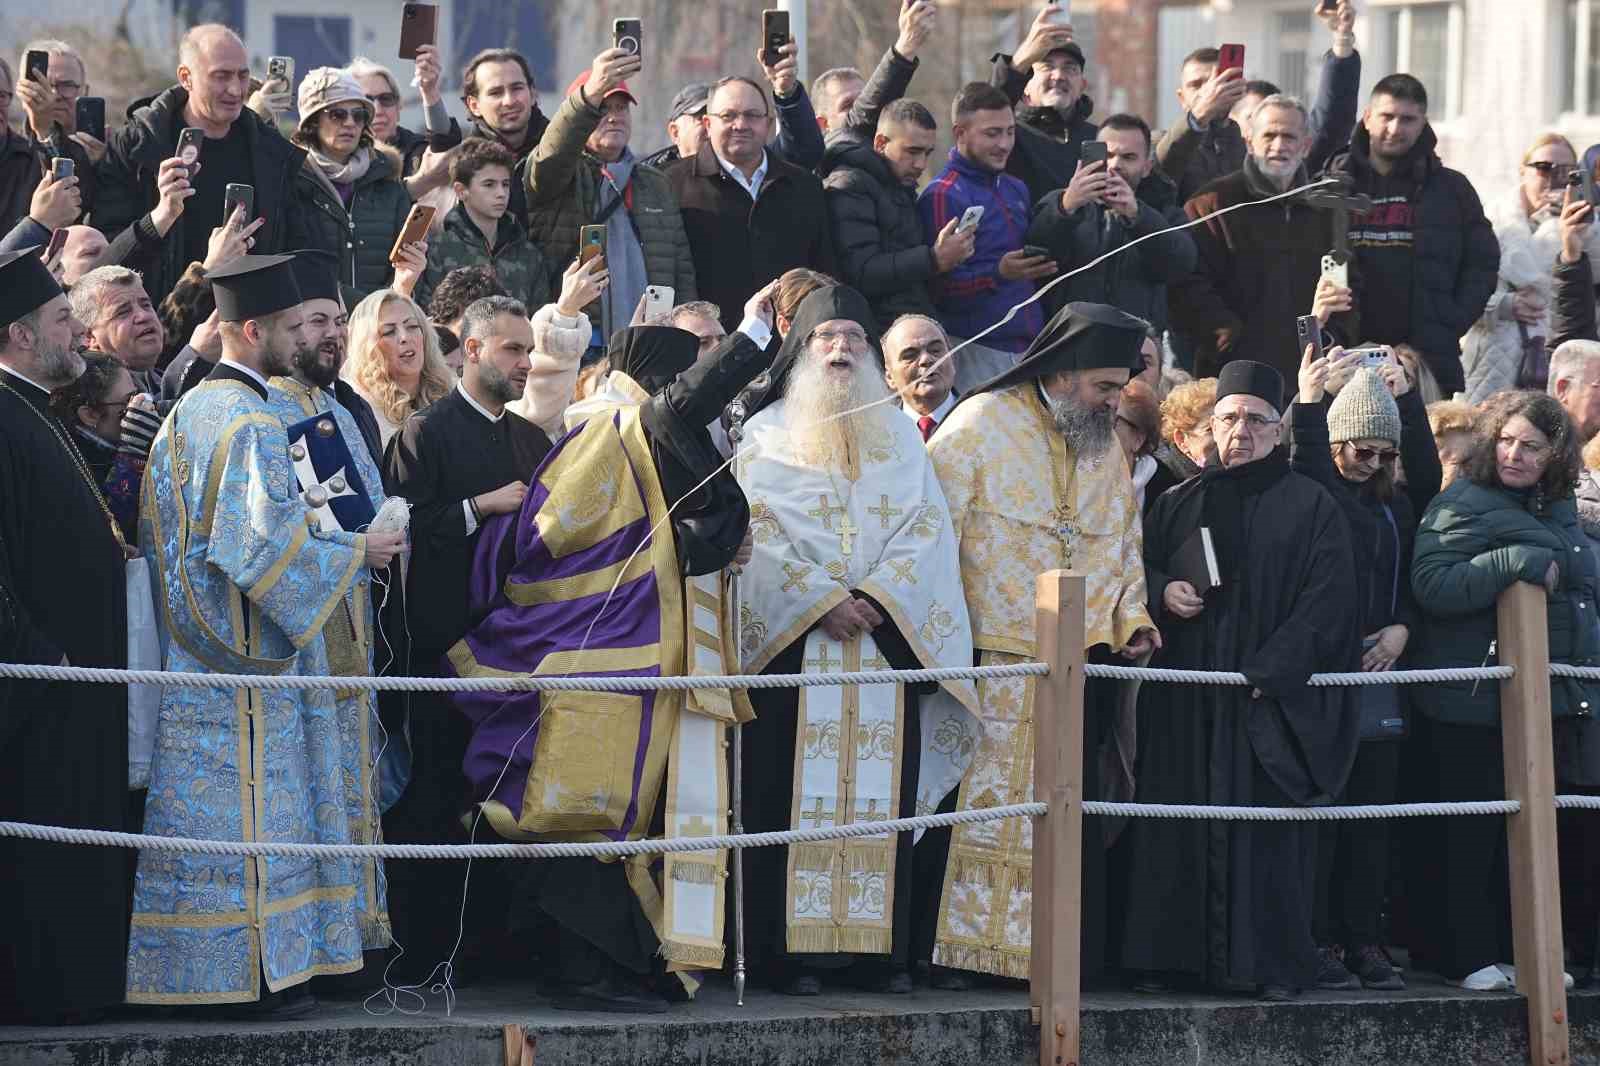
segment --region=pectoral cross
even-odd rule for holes
[[[847,514],[842,518],[837,532],[840,538],[840,550],[842,555],[847,558],[853,556],[853,539],[860,531],[859,527],[855,527]]]
[[[1065,569],[1071,569],[1073,546],[1072,539],[1081,533],[1081,529],[1076,523],[1074,514],[1071,508],[1065,504],[1058,504],[1049,514],[1054,527],[1053,531],[1062,544],[1065,555]]]
[[[890,522],[892,518],[900,516],[904,512],[900,509],[890,507],[888,495],[884,494],[880,496],[880,505],[876,507],[867,507],[867,513],[879,518],[882,529],[886,530],[890,528]]]
[[[828,495],[825,493],[819,496],[819,508],[808,511],[807,516],[819,519],[825,528],[832,532],[833,528],[832,516],[836,513],[846,513],[845,506],[831,507],[828,503]]]
[[[813,809],[809,811],[801,810],[800,819],[802,823],[808,819],[812,820],[813,828],[820,828],[825,820],[830,823],[834,821],[835,815],[831,809],[824,809],[821,797],[815,797]]]
[[[818,658],[805,660],[803,666],[808,670],[814,667],[817,672],[824,673],[832,672],[834,667],[841,667],[843,663],[842,659],[834,659],[829,656],[829,644],[824,641],[819,644]]]

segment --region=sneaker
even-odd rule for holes
[[[1364,945],[1345,953],[1346,960],[1355,960],[1353,971],[1363,986],[1368,989],[1390,991],[1397,991],[1406,989],[1405,983],[1381,947],[1374,945]]]
[[[1496,968],[1501,972],[1509,983],[1509,988],[1516,989],[1516,967],[1511,964],[1496,964]],[[1569,991],[1575,987],[1575,979],[1571,973],[1563,972],[1564,988]]]
[[[1472,973],[1460,980],[1449,980],[1448,983],[1466,990],[1491,992],[1511,990],[1514,986],[1498,966],[1490,964]]]
[[[1322,990],[1357,990],[1361,988],[1361,980],[1349,971],[1331,946],[1318,949],[1319,959],[1316,987]]]

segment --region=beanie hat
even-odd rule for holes
[[[1364,368],[1358,370],[1338,394],[1328,410],[1327,418],[1330,442],[1337,444],[1357,440],[1384,440],[1398,446],[1401,439],[1401,423],[1398,408],[1384,381],[1374,369]]]
[[[370,109],[364,89],[348,70],[331,67],[318,67],[308,72],[302,80],[298,92],[298,111],[303,120],[332,105],[343,102],[358,101]]]

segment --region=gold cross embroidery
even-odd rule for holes
[[[842,506],[832,507],[828,504],[828,494],[825,493],[819,496],[819,507],[806,512],[808,516],[819,519],[826,529],[833,531],[833,523],[832,516],[837,513],[845,513],[846,508]]]
[[[817,672],[825,673],[832,672],[833,667],[842,667],[843,663],[842,659],[834,659],[829,656],[829,644],[825,641],[819,644],[818,658],[806,660],[803,665],[808,670],[815,667]]]
[[[688,837],[708,837],[713,835],[713,827],[697,814],[680,828],[681,835]]]
[[[889,662],[878,653],[874,653],[872,657],[863,662],[863,669],[869,671],[888,670],[890,665]]]
[[[803,824],[807,819],[811,820],[815,829],[821,827],[825,821],[830,823],[834,821],[834,812],[830,809],[824,809],[822,797],[815,797],[813,809],[809,811],[802,810],[800,814],[800,820]]]
[[[798,590],[802,594],[809,594],[809,588],[805,581],[811,570],[810,566],[800,567],[785,562],[782,567],[787,578],[782,587],[782,591],[787,592]]]
[[[854,526],[847,513],[841,521],[837,532],[840,538],[840,550],[842,555],[847,558],[853,556],[853,538],[861,532],[860,528]]]
[[[863,822],[878,822],[890,820],[889,812],[879,812],[877,799],[869,799],[867,811],[858,814],[857,821]]]
[[[894,581],[915,585],[919,583],[915,573],[915,560],[907,559],[890,559],[890,565],[894,572]]]
[[[880,505],[876,507],[867,507],[867,513],[879,518],[882,530],[890,529],[890,520],[905,513],[900,509],[891,507],[889,503],[889,497],[883,493],[880,497]]]

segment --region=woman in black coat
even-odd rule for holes
[[[1359,356],[1346,356],[1337,347],[1324,359],[1302,361],[1299,400],[1292,409],[1291,467],[1322,482],[1342,508],[1350,525],[1356,560],[1354,579],[1362,607],[1363,671],[1391,670],[1405,655],[1418,614],[1409,581],[1412,547],[1419,514],[1439,491],[1442,471],[1424,406],[1397,362],[1379,369],[1358,369]],[[1318,891],[1313,926],[1322,956],[1318,986],[1329,989],[1403,990],[1405,984],[1383,951],[1380,918],[1389,874],[1390,823],[1376,820],[1328,824],[1319,843]],[[1361,688],[1362,740],[1342,801],[1353,804],[1383,804],[1397,801],[1405,720],[1400,689],[1388,685]],[[1343,383],[1330,407],[1322,404],[1329,379]],[[1396,461],[1402,462],[1408,478],[1402,492],[1396,481]]]

